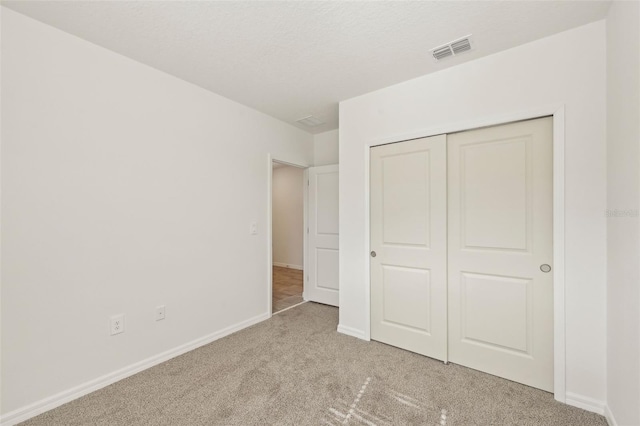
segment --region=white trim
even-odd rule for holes
[[[366,229],[363,253],[370,253],[370,220],[369,216],[370,206],[370,148],[374,146],[451,133],[548,116],[553,116],[553,189],[554,193],[553,218],[554,280],[554,397],[557,401],[566,403],[565,296],[565,206],[564,202],[565,192],[565,162],[564,158],[565,146],[565,106],[561,105],[550,105],[517,112],[479,118],[461,122],[454,122],[414,131],[392,135],[372,140],[366,143],[363,149],[365,178],[364,182],[365,214],[363,220]],[[364,276],[365,280],[365,329],[361,332],[364,340],[370,340],[370,257],[366,255]]]
[[[608,405],[605,405],[604,408],[604,413],[603,413],[606,419],[609,426],[618,426],[618,424],[615,418]]]
[[[365,302],[366,300],[365,308],[366,322],[363,332],[365,340],[369,341],[371,336],[371,284],[370,271],[371,267],[369,254],[371,250],[370,237],[370,211],[371,207],[370,202],[370,147],[378,145],[373,143],[365,145],[364,153],[365,159],[364,163],[365,175],[364,189],[365,207],[366,211],[364,220],[365,230],[365,245],[364,254],[366,259],[365,264]]]
[[[309,264],[308,235],[306,231],[309,226],[308,220],[309,188],[308,182],[309,180],[309,168],[305,168],[303,175],[303,216],[304,214],[303,223],[303,273],[303,300],[307,301],[305,289],[307,288]]]
[[[554,397],[557,401],[566,403],[566,362],[565,309],[565,116],[564,105],[553,111],[553,242],[554,318]]]
[[[568,405],[583,409],[597,414],[604,415],[606,406],[605,402],[601,401],[588,397],[580,395],[570,392],[566,392],[566,399],[565,403]]]
[[[303,270],[303,266],[299,265],[288,264],[284,263],[277,262],[273,262],[273,266],[288,268],[288,269]]]
[[[560,111],[564,112],[564,104],[555,104],[513,113],[499,114],[492,116],[484,117],[458,122],[452,122],[413,131],[400,133],[370,140],[366,145],[367,152],[370,147],[380,145],[433,136],[443,134],[447,134],[504,124],[517,121],[539,118],[547,116],[554,115]]]
[[[2,367],[2,352],[1,348],[2,344],[0,343],[0,384],[1,386],[3,378]],[[2,257],[2,248],[0,243],[0,290],[2,290],[2,285],[1,278],[3,274],[1,273]],[[2,113],[2,102],[0,102],[0,129],[2,125],[2,117],[4,116]],[[3,9],[4,8],[0,7],[0,27],[2,22]],[[2,392],[0,389],[0,412],[1,414],[2,402],[1,403],[2,396]],[[3,225],[2,216],[0,208],[0,229]],[[2,318],[2,303],[0,303],[0,318]],[[2,146],[2,132],[0,132],[0,147]],[[2,341],[2,327],[0,327],[0,342]],[[1,95],[4,94],[0,84],[0,99],[2,99]],[[2,59],[0,54],[0,71],[2,68]],[[1,35],[2,31],[0,31],[0,46],[1,44]],[[0,177],[2,176],[1,169],[1,165],[0,168]],[[2,188],[1,179],[0,180],[0,188]],[[0,425],[2,422],[2,417],[0,417]],[[0,148],[0,157],[2,151]],[[0,160],[0,165],[3,163]],[[0,196],[0,201],[2,198]],[[2,292],[0,291],[0,296]]]
[[[272,192],[273,170],[273,162],[304,169],[303,178],[303,238],[303,270],[308,270],[307,249],[307,235],[306,230],[308,225],[307,220],[308,198],[308,192],[306,183],[308,179],[308,165],[286,161],[273,157],[271,153],[267,153],[267,218],[266,222],[267,244],[267,310],[269,317],[272,315],[272,292],[273,288],[272,271],[273,262],[272,231]],[[303,296],[306,283],[306,277],[303,277]]]
[[[10,426],[24,421],[102,388],[183,354],[208,344],[226,336],[270,318],[270,312],[262,314],[187,343],[118,370],[41,400],[3,415],[0,419],[0,426]]]
[[[354,337],[360,339],[369,341],[370,340],[366,335],[364,331],[353,328],[339,324],[337,328],[337,332]]]
[[[273,273],[272,269],[273,265],[272,228],[272,191],[273,169],[273,161],[272,156],[269,152],[267,155],[267,166],[268,170],[267,177],[267,218],[266,222],[267,240],[267,269],[266,273],[267,277],[267,311],[269,315],[272,315],[272,299]]]

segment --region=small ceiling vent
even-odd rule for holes
[[[448,45],[438,48],[432,50],[433,57],[437,60],[441,60],[442,59],[453,55],[453,52],[449,45]]]
[[[453,41],[444,45],[439,46],[430,50],[434,59],[438,61],[450,56],[454,56],[465,52],[471,50],[472,46],[471,41],[471,35],[469,35]]]
[[[324,122],[317,118],[311,115],[306,117],[296,120],[296,122],[305,126],[310,127],[315,127],[319,125],[324,124]]]

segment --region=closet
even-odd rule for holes
[[[452,362],[545,390],[553,392],[553,247],[552,117],[538,119],[373,147],[370,151],[370,213],[371,339],[447,362]]]

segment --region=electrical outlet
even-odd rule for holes
[[[124,314],[119,314],[121,315],[117,315],[110,318],[110,335],[114,335],[119,334],[124,332]]]
[[[250,225],[250,234],[252,235],[256,235],[257,233],[257,224],[256,222],[252,222]]]
[[[156,321],[164,320],[165,318],[165,305],[161,305],[156,307]]]

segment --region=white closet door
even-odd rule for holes
[[[309,204],[308,271],[304,294],[306,300],[335,306],[339,305],[339,276],[338,245],[339,241],[338,228],[338,165],[328,165],[330,166],[313,167],[308,169],[309,183]]]
[[[371,250],[377,254],[370,259],[371,283],[371,338],[395,346],[445,361],[447,355],[446,226],[446,135],[432,137],[371,148],[371,179],[370,184],[371,218]]]
[[[553,391],[553,275],[545,265],[552,266],[552,118],[544,118],[448,135],[449,233],[448,256],[449,296],[449,360],[456,363],[548,391]]]

